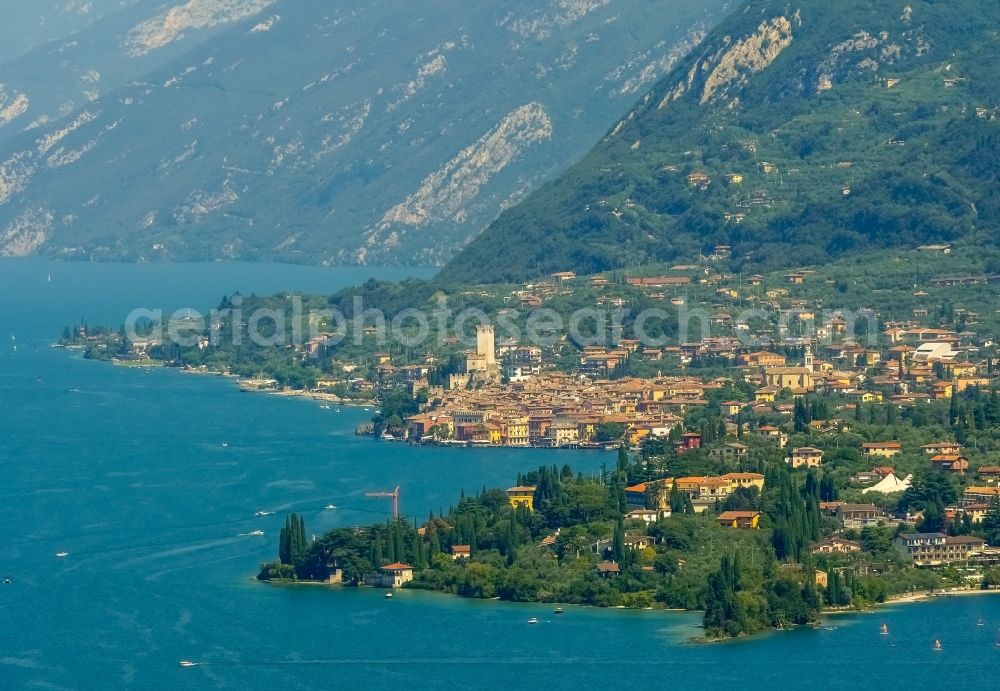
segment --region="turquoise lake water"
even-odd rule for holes
[[[952,598],[827,619],[824,629],[783,632],[734,643],[700,646],[687,641],[699,632],[697,614],[573,609],[555,618],[549,606],[470,601],[442,595],[404,591],[388,602],[380,591],[268,586],[252,581],[258,563],[275,556],[277,535],[285,511],[304,513],[309,532],[383,520],[389,503],[362,495],[400,485],[402,512],[422,518],[454,501],[462,489],[509,485],[519,472],[555,462],[593,471],[610,457],[585,451],[426,449],[356,438],[352,428],[371,414],[357,409],[325,410],[308,401],[240,393],[229,379],[112,367],[47,347],[67,322],[119,323],[134,306],[210,309],[225,292],[330,292],[375,276],[392,278],[429,272],[234,264],[143,266],[1,261],[0,281],[0,573],[13,581],[0,587],[0,688],[140,689],[377,688],[384,685],[447,689],[532,687],[570,689],[609,684],[639,688],[752,687],[828,689],[994,687],[1000,596]],[[180,659],[197,661],[197,667],[179,668]],[[944,644],[941,652],[930,650],[935,637]],[[892,635],[877,633],[884,621]],[[266,537],[244,535],[259,528]]]

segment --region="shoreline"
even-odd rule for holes
[[[992,589],[969,589],[921,591],[912,593],[902,594],[889,598],[882,602],[873,603],[866,609],[845,608],[839,609],[825,609],[820,612],[821,616],[831,616],[864,613],[872,613],[877,609],[896,605],[920,603],[953,597],[967,597],[985,595],[1000,595],[1000,589],[994,588]]]

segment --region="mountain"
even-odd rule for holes
[[[930,243],[997,244],[1000,215],[1000,120],[1000,73],[993,64],[1000,51],[1000,3],[991,0],[891,1],[764,0],[749,2],[724,21],[662,80],[576,165],[504,214],[441,271],[441,279],[457,282],[519,280],[560,270],[599,271],[635,263],[681,262],[712,254],[717,245],[732,246],[732,269],[774,268],[821,263],[835,257],[891,247]]]
[[[193,0],[176,6],[164,6],[161,0],[42,0],[5,8],[4,22],[0,27],[0,147],[23,132],[66,121],[106,94],[131,82],[179,57],[196,45],[212,38],[231,24],[258,13],[266,3],[262,0]]]
[[[728,10],[728,0],[675,0],[669,4],[627,0],[509,0],[488,3],[356,1],[331,4],[324,0],[127,0],[116,3],[94,2],[105,14],[21,47],[0,72],[0,255],[137,260],[275,259],[331,263],[443,263],[508,207],[583,155],[633,101],[686,54]]]

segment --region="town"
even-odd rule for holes
[[[129,338],[108,329],[68,328],[60,343],[121,364],[163,364],[238,377],[241,389],[316,398],[323,406],[361,404],[376,411],[357,431],[385,443],[475,448],[539,447],[540,464],[567,448],[618,454],[597,477],[577,477],[552,465],[522,476],[505,492],[489,489],[419,526],[400,520],[359,535],[335,534],[261,569],[265,580],[295,578],[439,589],[471,596],[714,610],[713,599],[732,603],[731,588],[704,589],[722,571],[749,567],[724,563],[734,548],[774,562],[777,572],[754,572],[762,597],[776,599],[752,624],[706,615],[706,629],[731,636],[761,627],[813,621],[818,607],[862,607],[915,592],[1000,585],[1000,401],[995,380],[997,323],[991,306],[994,279],[956,270],[954,279],[940,276],[941,258],[956,259],[944,245],[911,250],[903,263],[845,274],[842,267],[745,276],[725,271],[731,249],[720,245],[694,263],[643,271],[579,276],[567,271],[523,285],[471,287],[448,294],[435,287],[362,287],[373,308],[430,307],[433,299],[480,310],[497,323],[476,323],[416,345],[380,340],[376,323],[364,323],[354,338],[337,338],[325,322],[311,338],[274,345],[215,343],[207,329],[186,349],[150,334]],[[583,311],[577,334],[553,330],[534,341],[523,336],[542,312],[569,325]],[[288,309],[288,295],[244,300],[243,309]],[[307,307],[343,306],[356,291],[304,300]],[[513,564],[529,575],[514,590],[503,590]],[[854,290],[872,299],[870,306],[847,309]]]

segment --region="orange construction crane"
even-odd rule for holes
[[[399,515],[398,505],[399,497],[399,486],[397,486],[393,492],[374,492],[366,493],[365,496],[372,497],[393,497],[393,519],[398,521]]]

